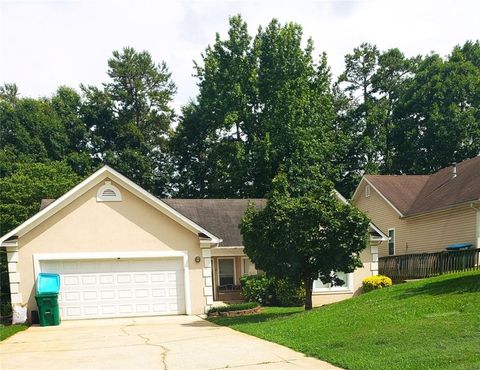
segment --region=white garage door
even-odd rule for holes
[[[60,312],[62,320],[75,319],[140,316],[181,314],[185,313],[184,274],[181,258],[163,258],[161,259],[135,260],[55,261],[41,261],[41,272],[60,273],[61,281],[61,287],[59,297]]]

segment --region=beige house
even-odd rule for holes
[[[249,200],[206,200],[158,199],[113,169],[105,166],[58,199],[43,203],[43,209],[17,228],[0,238],[0,246],[7,250],[12,305],[27,303],[29,315],[37,309],[35,301],[35,282],[39,272],[59,273],[61,281],[59,302],[62,320],[75,319],[184,314],[204,314],[216,300],[231,301],[241,299],[239,278],[245,274],[257,274],[255,267],[244,253],[238,225]],[[377,245],[387,237],[372,225],[371,232],[372,245],[362,253],[363,267],[350,274],[344,275],[345,285],[334,287],[315,281],[314,304],[319,305],[347,298],[358,292],[363,278],[377,273]],[[261,208],[265,200],[252,200]]]
[[[358,186],[353,196],[352,203],[369,216],[373,223],[389,236],[389,240],[382,243],[379,249],[380,256],[443,251],[449,245],[459,243],[467,243],[480,249],[480,156],[453,165],[428,176],[401,175],[397,176],[364,176]]]

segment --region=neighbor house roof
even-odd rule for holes
[[[400,215],[405,217],[434,211],[449,208],[453,206],[471,201],[480,201],[480,155],[457,164],[442,169],[431,175],[400,175],[396,176],[382,175],[370,175],[364,176],[364,180],[374,188]],[[456,167],[456,177],[454,174],[454,167]]]
[[[243,240],[241,235],[239,226],[249,202],[253,202],[257,208],[263,208],[266,203],[266,199],[175,199],[170,198],[161,200],[171,207],[197,224],[209,231],[223,240],[222,246],[243,246]]]
[[[456,164],[456,177],[453,177],[453,166],[447,167],[431,175],[415,201],[406,214],[406,216],[447,208],[451,206],[471,201],[480,200],[480,156],[472,158]]]

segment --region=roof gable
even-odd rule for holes
[[[13,230],[6,234],[0,238],[0,244],[14,236],[22,236],[62,209],[90,189],[105,179],[108,178],[119,184],[123,187],[161,212],[172,219],[198,235],[211,239],[213,243],[220,243],[221,239],[216,236],[180,213],[133,182],[108,166],[104,166],[72,189],[48,205],[39,212]]]
[[[471,201],[480,201],[480,155],[459,163],[456,167],[457,174],[453,177],[453,166],[444,168],[431,175],[367,175],[362,178],[352,198],[357,197],[360,189],[365,182],[372,186],[377,193],[402,217],[406,217],[418,214],[436,211]]]
[[[404,215],[410,208],[428,180],[429,176],[403,175],[396,176],[374,175],[368,175],[364,177],[368,183],[378,192],[391,203],[400,215]]]

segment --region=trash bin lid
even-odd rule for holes
[[[446,247],[448,248],[445,249],[450,250],[455,250],[468,249],[472,247],[473,245],[470,243],[455,243],[457,244],[452,244]]]
[[[58,274],[46,273],[39,273],[37,279],[37,294],[54,293],[58,293],[60,286],[60,277]]]

